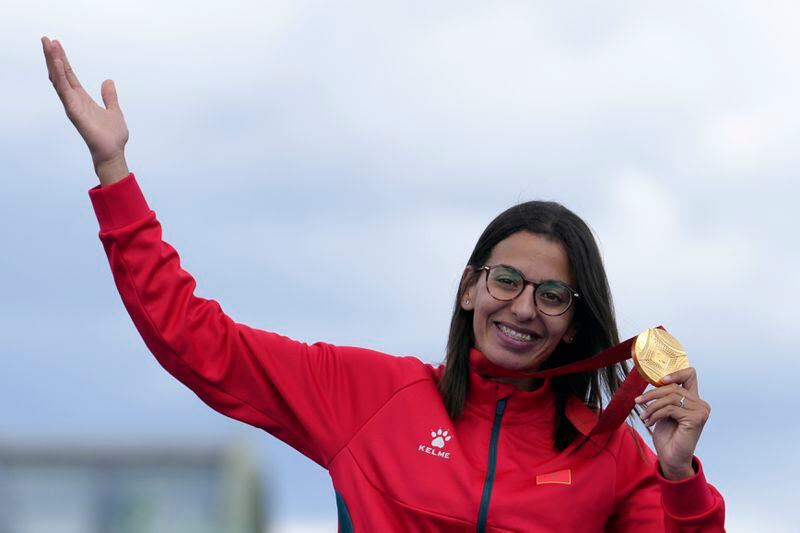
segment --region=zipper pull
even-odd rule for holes
[[[498,400],[496,407],[496,415],[500,416],[503,415],[507,400],[507,398],[503,398],[503,399]]]

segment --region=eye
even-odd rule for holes
[[[556,302],[561,301],[561,297],[560,295],[553,291],[546,291],[541,294],[542,298],[547,300],[550,301]]]
[[[568,300],[569,296],[567,289],[557,285],[542,285],[537,292],[537,296],[543,301],[550,303],[558,304],[566,302]]]
[[[500,275],[496,277],[495,276],[494,281],[500,284],[512,286],[518,285],[518,280],[510,276],[506,275]]]
[[[493,269],[491,273],[491,282],[499,286],[506,288],[516,288],[520,286],[522,279],[520,275],[511,269],[501,267]]]

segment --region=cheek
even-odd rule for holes
[[[500,303],[493,299],[489,301],[477,294],[477,298],[473,312],[473,319],[472,324],[474,336],[475,335],[479,337],[487,332],[491,326],[491,318],[500,306],[496,305]]]
[[[565,335],[569,329],[572,319],[572,313],[570,312],[563,317],[552,317],[548,320],[545,321],[548,330],[548,334],[553,337],[554,341],[560,341]]]
[[[477,320],[487,320],[507,303],[496,300],[485,294],[480,293],[476,295],[474,315]]]

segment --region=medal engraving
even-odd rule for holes
[[[678,370],[690,367],[686,351],[677,339],[662,329],[651,328],[646,330],[637,337],[632,349],[632,355],[639,373],[650,383],[655,386],[663,386],[663,377]]]

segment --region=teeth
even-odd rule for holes
[[[504,333],[510,337],[516,340],[523,341],[528,341],[532,340],[532,335],[528,334],[521,333],[509,328],[502,324],[498,324],[499,329]]]

